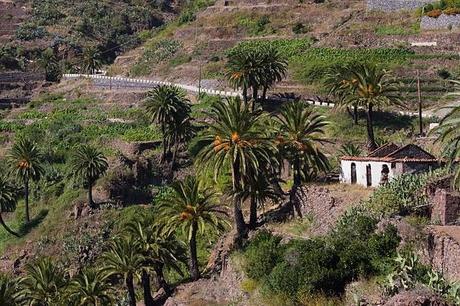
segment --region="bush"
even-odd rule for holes
[[[460,8],[452,7],[450,8],[448,8],[443,11],[444,14],[449,15],[455,15],[460,14]]]
[[[244,269],[248,277],[257,280],[264,279],[281,260],[282,253],[284,248],[280,247],[281,238],[277,236],[274,236],[270,233],[266,231],[260,231],[254,238],[244,252],[245,260]]]
[[[45,28],[42,27],[32,23],[25,23],[20,26],[16,31],[16,37],[20,40],[29,41],[42,38],[46,36],[48,34]]]

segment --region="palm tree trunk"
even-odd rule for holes
[[[355,105],[353,107],[353,114],[354,124],[357,125],[358,123],[358,107],[359,106]]]
[[[253,91],[252,96],[253,94],[252,110],[254,113],[256,106],[256,105],[258,101],[258,88],[257,86],[253,86]]]
[[[175,140],[173,153],[172,157],[171,166],[172,172],[175,166],[177,154],[179,145],[178,144],[178,140],[176,134],[175,136]]]
[[[241,178],[240,175],[239,162],[238,160],[233,163],[232,168],[233,193],[234,193],[233,197],[234,205],[234,220],[237,233],[236,240],[237,245],[241,245],[242,239],[246,236],[247,232],[247,228],[244,219],[244,217],[241,206],[241,200],[237,193],[240,191],[240,182]]]
[[[370,103],[368,107],[367,118],[367,128],[368,140],[367,147],[369,151],[374,151],[377,147],[375,140],[373,125],[373,105],[371,104]]]
[[[19,234],[18,234],[9,228],[6,224],[3,219],[2,213],[0,211],[0,224],[4,227],[7,232],[17,237],[20,237]]]
[[[166,133],[166,129],[163,123],[161,129],[162,129],[163,141],[162,139],[163,152],[161,158],[161,162],[164,162],[166,157],[167,147]]]
[[[134,281],[133,276],[131,273],[126,276],[126,280],[125,280],[128,292],[129,300],[130,300],[129,303],[130,306],[136,306],[136,299],[134,287]]]
[[[25,222],[28,223],[30,222],[29,205],[29,177],[26,175],[24,180],[25,184],[24,188],[25,196]]]
[[[94,208],[94,203],[92,194],[92,190],[93,184],[90,180],[88,183],[88,205],[90,208]]]
[[[248,101],[248,90],[246,85],[243,85],[243,97],[245,105],[247,105]]]
[[[197,251],[196,238],[198,227],[198,225],[195,221],[192,225],[192,231],[190,239],[190,272],[192,280],[195,281],[199,279],[200,275],[198,264]]]
[[[267,99],[267,95],[268,87],[266,84],[263,89],[263,91],[262,98],[265,103]]]
[[[257,226],[257,201],[255,197],[256,196],[251,196],[250,213],[249,229],[254,230]]]
[[[159,287],[164,289],[164,290],[168,295],[170,292],[170,288],[164,277],[163,269],[164,265],[165,264],[160,263],[156,265],[155,264],[154,268],[156,276],[157,283]]]
[[[151,293],[151,289],[150,276],[148,272],[144,269],[142,271],[142,284],[143,288],[144,302],[145,306],[154,306],[154,301]]]
[[[297,198],[297,193],[299,189],[301,186],[301,169],[300,160],[297,156],[294,162],[293,186],[291,190],[290,195],[291,209],[296,211],[297,215],[301,218],[302,218],[302,214],[300,204]]]

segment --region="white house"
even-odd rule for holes
[[[395,177],[405,173],[416,173],[426,171],[439,167],[439,161],[432,155],[418,146],[411,144],[401,147],[391,143],[383,146],[370,153],[368,156],[345,156],[341,158],[341,174],[340,178],[342,183],[357,184],[369,187],[376,187],[389,181]]]

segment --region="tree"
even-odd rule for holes
[[[16,279],[9,275],[5,274],[0,274],[0,305],[11,306],[16,306],[20,305],[18,299],[18,283]]]
[[[25,138],[19,140],[14,144],[8,157],[11,164],[13,173],[23,182],[24,186],[25,210],[25,221],[30,223],[29,204],[29,184],[30,180],[37,181],[39,180],[43,173],[42,160],[42,155],[35,143]]]
[[[460,158],[460,107],[454,107],[441,121],[439,127],[432,131],[433,132],[439,135],[437,141],[442,144],[444,156],[449,160],[451,165],[455,165],[454,186],[460,190],[460,167],[457,163]]]
[[[45,70],[46,78],[47,81],[55,82],[59,80],[60,78],[61,70],[60,72],[59,62],[57,58],[54,53],[53,49],[49,48],[47,48],[47,49],[43,51],[39,60],[39,65]]]
[[[240,243],[242,238],[246,236],[247,230],[241,206],[241,198],[237,195],[244,190],[245,181],[244,178],[251,174],[257,173],[260,165],[269,163],[276,149],[272,141],[264,134],[263,115],[261,112],[252,112],[247,104],[242,102],[237,98],[232,98],[214,104],[211,109],[210,116],[213,122],[200,138],[200,142],[204,144],[197,156],[197,164],[213,170],[215,178],[220,174],[226,174],[231,172],[235,227],[237,232],[237,243]]]
[[[197,280],[200,276],[197,253],[197,234],[202,233],[216,231],[223,231],[227,223],[223,217],[227,215],[219,206],[215,199],[213,191],[207,188],[203,188],[198,180],[194,177],[187,177],[184,182],[175,182],[172,187],[174,191],[171,195],[162,200],[158,209],[161,217],[164,223],[166,233],[172,233],[179,230],[186,234],[188,238],[190,257],[189,267],[192,280]]]
[[[261,73],[260,77],[263,90],[262,97],[265,102],[267,96],[267,92],[275,83],[280,82],[286,77],[287,70],[288,66],[288,62],[277,49],[271,45],[266,45],[261,52]]]
[[[338,152],[339,154],[339,156],[361,156],[362,152],[362,151],[359,146],[349,142],[343,144]]]
[[[13,212],[16,208],[17,201],[16,196],[17,196],[16,192],[16,188],[9,183],[4,176],[0,176],[0,223],[5,229],[9,233],[19,238],[19,235],[8,227],[5,222],[3,218],[2,213],[9,212]]]
[[[346,63],[348,64],[334,66],[327,72],[326,77],[325,84],[329,91],[331,95],[332,95],[339,100],[339,106],[343,100],[347,98],[348,95],[353,95],[357,81],[353,74],[356,64],[352,63]],[[357,125],[358,123],[358,106],[356,102],[355,104],[351,105],[353,108],[353,116],[354,124]]]
[[[127,224],[124,231],[129,236],[135,241],[144,260],[142,270],[141,280],[144,292],[144,305],[149,306],[154,305],[154,301],[151,294],[150,273],[150,269],[155,273],[157,282],[160,287],[164,289],[165,293],[169,294],[171,291],[169,286],[165,280],[164,273],[164,268],[170,267],[180,274],[182,273],[179,264],[183,259],[183,255],[185,251],[181,244],[171,233],[165,234],[160,227],[151,220],[145,218],[139,221],[133,221]]]
[[[141,271],[145,259],[143,257],[140,253],[136,243],[131,237],[119,237],[112,241],[109,247],[109,250],[102,255],[103,265],[101,270],[107,277],[114,276],[120,276],[122,277],[127,288],[129,299],[129,306],[136,306],[136,298],[134,286],[134,279],[139,277],[138,271]]]
[[[148,92],[145,102],[146,113],[148,114],[153,122],[160,125],[163,136],[163,148],[162,161],[164,161],[166,157],[166,153],[171,151],[171,145],[176,135],[175,131],[176,131],[175,127],[189,117],[190,111],[190,105],[188,100],[185,95],[185,92],[179,88],[174,86],[165,86],[161,85]]]
[[[88,74],[94,74],[101,69],[102,65],[102,61],[101,54],[98,49],[97,47],[91,46],[86,48],[85,47],[81,60],[82,65],[81,68],[82,72]]]
[[[50,258],[42,258],[34,262],[27,264],[25,268],[26,275],[20,280],[20,285],[21,289],[19,293],[20,299],[24,301],[29,305],[51,306],[60,305],[60,302],[64,302],[64,291],[68,283],[67,278],[63,270],[56,266]]]
[[[289,161],[293,168],[293,186],[290,193],[291,199],[290,204],[296,209],[298,216],[302,216],[299,203],[294,198],[303,181],[308,178],[312,170],[325,170],[329,168],[327,158],[321,151],[319,145],[325,141],[324,136],[325,131],[324,129],[328,124],[323,116],[313,111],[311,107],[304,102],[300,101],[286,103],[282,108],[280,114],[276,116],[279,126],[279,133],[277,140],[281,154]]]
[[[401,106],[401,102],[397,90],[398,86],[396,80],[392,78],[388,72],[377,66],[372,64],[356,64],[350,72],[352,80],[352,90],[345,94],[343,98],[340,102],[341,105],[364,107],[367,111],[367,127],[368,141],[367,146],[369,151],[374,151],[377,147],[375,139],[373,124],[373,117],[374,107],[382,107],[392,105]]]
[[[92,189],[94,184],[101,176],[105,174],[108,168],[108,162],[105,156],[101,152],[96,149],[92,147],[87,145],[83,145],[76,149],[71,159],[70,164],[70,168],[72,175],[76,178],[82,179],[87,184],[88,190],[88,204],[91,208],[95,206],[92,195]]]
[[[249,103],[248,91],[249,87],[253,89],[253,105],[257,99],[257,90],[261,82],[260,78],[261,64],[261,58],[256,50],[245,49],[243,50],[236,50],[229,55],[226,67],[226,76],[230,84],[236,89],[242,89],[244,102],[247,104]]]
[[[86,305],[103,306],[107,306],[114,305],[114,296],[112,287],[106,280],[106,276],[101,273],[101,272],[94,269],[88,269],[83,271],[79,274],[71,281],[67,290],[67,296],[69,301],[74,305],[82,306]]]

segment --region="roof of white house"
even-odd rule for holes
[[[341,158],[342,160],[361,161],[393,162],[416,162],[423,163],[430,162],[428,163],[438,162],[437,158],[417,145],[410,144],[400,147],[392,143],[384,145],[373,151],[366,156],[345,156]]]

